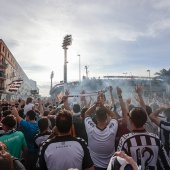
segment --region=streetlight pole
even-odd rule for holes
[[[147,70],[147,71],[149,74],[150,86],[150,97],[152,97],[152,93],[151,86],[151,79],[150,74],[150,70]]]
[[[81,84],[81,66],[80,55],[76,55],[79,56],[79,81]]]
[[[71,46],[72,40],[72,35],[66,35],[64,38],[62,46],[64,50],[64,83],[67,83],[67,62],[68,64],[67,59],[67,49],[69,48],[67,48],[70,44]]]
[[[54,72],[52,70],[51,74],[50,79],[51,77],[51,90],[52,88],[52,80],[54,76]]]

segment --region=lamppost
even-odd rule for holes
[[[80,59],[80,55],[79,54],[76,56],[79,56],[79,81],[81,84],[81,64],[80,61],[81,63]]]
[[[150,86],[150,97],[152,97],[152,95],[151,84],[150,71],[151,70],[147,70],[147,71],[149,74]]]
[[[52,88],[52,80],[54,76],[54,72],[52,70],[51,74],[50,79],[51,77],[51,90]]]
[[[72,35],[66,35],[64,38],[62,46],[64,50],[64,83],[67,83],[67,62],[68,64],[67,59],[67,49],[69,48],[67,48],[70,44],[71,46],[72,40]]]

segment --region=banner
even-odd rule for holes
[[[90,93],[82,94],[68,95],[68,97],[76,97],[89,96],[97,96],[100,92],[104,93],[108,91],[109,89],[110,91],[110,86],[108,87],[106,87],[98,91]]]
[[[9,91],[12,92],[17,92],[17,91],[21,85],[23,81],[24,80],[17,80],[13,81],[9,84],[8,85],[10,86]]]

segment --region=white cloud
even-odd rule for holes
[[[48,1],[46,0],[37,1],[33,0],[1,0],[0,4],[1,8],[0,13],[0,23],[1,37],[5,42],[16,59],[28,76],[36,81],[38,85],[45,85],[45,87],[41,87],[40,92],[44,94],[49,93],[50,81],[50,77],[51,71],[54,71],[54,81],[57,82],[63,80],[64,51],[61,46],[62,46],[63,37],[67,34],[72,34],[73,42],[68,51],[68,80],[79,79],[79,59],[77,55],[81,54],[81,74],[85,75],[84,65],[89,65],[89,76],[96,77],[109,74],[109,75],[116,74],[122,75],[123,72],[131,72],[136,75],[140,74],[147,75],[146,69],[153,70],[150,72],[158,71],[164,68],[168,68],[168,57],[169,41],[166,36],[169,35],[170,19],[169,0],[160,1],[146,0],[141,1],[131,0],[126,1],[122,0],[107,1],[97,0],[88,1],[70,0],[57,1],[53,0]],[[154,59],[156,55],[157,60]]]

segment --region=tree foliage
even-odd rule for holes
[[[160,70],[160,72],[157,72],[153,75],[158,75],[154,78],[158,79],[161,79],[166,83],[170,84],[170,69],[166,70],[167,69],[164,69]]]

